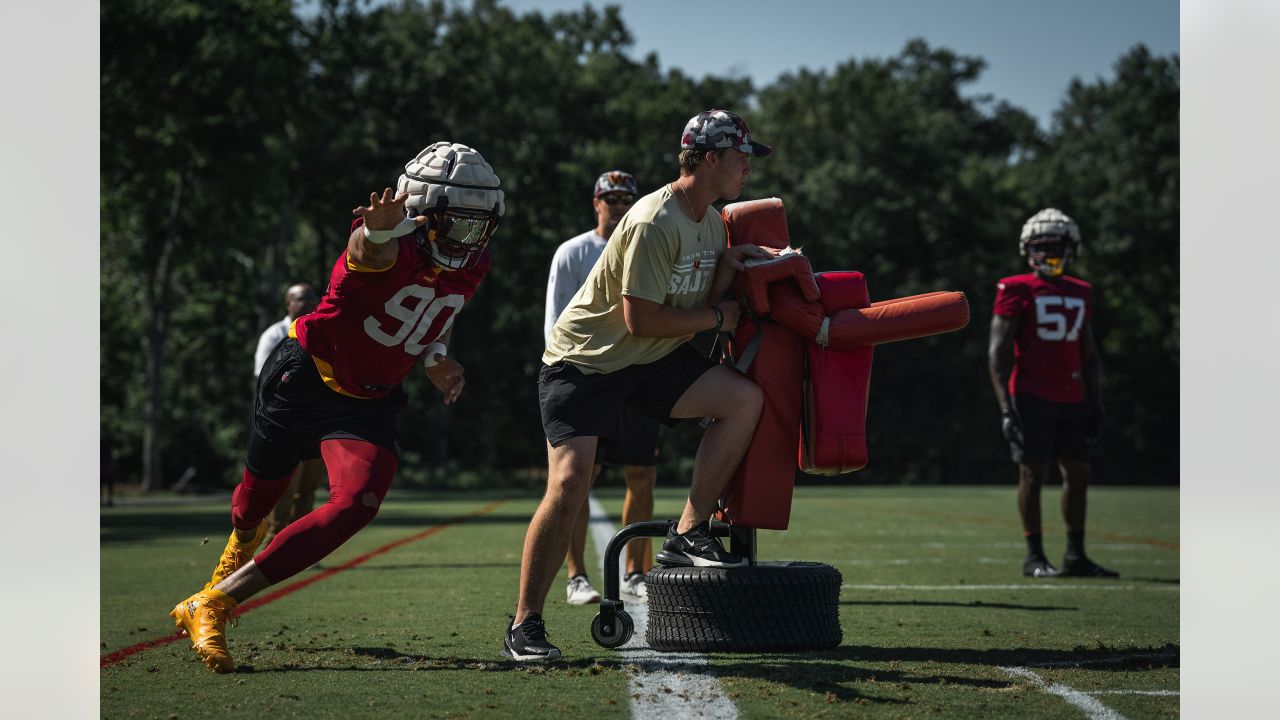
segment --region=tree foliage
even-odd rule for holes
[[[546,270],[556,245],[592,225],[589,188],[601,170],[627,168],[647,190],[676,177],[677,136],[687,117],[707,107],[743,108],[757,136],[778,145],[777,154],[756,164],[748,196],[785,199],[793,236],[821,269],[862,269],[876,299],[946,288],[969,292],[975,320],[965,332],[878,349],[870,414],[872,466],[862,480],[981,481],[1007,469],[982,359],[994,279],[1018,271],[1015,234],[1023,218],[1052,201],[1081,220],[1090,252],[1083,267],[1105,305],[1098,319],[1116,428],[1113,457],[1157,458],[1176,429],[1177,313],[1177,62],[1135,50],[1120,60],[1116,81],[1073,86],[1049,134],[1018,108],[963,92],[982,73],[983,61],[914,41],[893,59],[844,63],[829,73],[798,72],[757,91],[748,80],[663,72],[656,57],[631,58],[631,37],[615,7],[523,16],[491,0],[370,5],[352,0],[328,0],[298,8],[287,2],[107,0],[102,11],[102,432],[115,449],[121,474],[164,487],[194,466],[201,485],[226,486],[237,480],[252,389],[251,359],[257,335],[281,314],[283,288],[302,280],[322,288],[345,242],[353,206],[396,179],[405,160],[434,140],[447,139],[479,147],[501,176],[509,206],[493,244],[496,266],[455,327],[453,346],[470,378],[463,402],[445,409],[420,372],[406,382],[413,402],[404,415],[402,482],[436,484],[540,482],[545,453],[536,397]],[[664,477],[685,466],[696,432],[668,435]],[[1176,452],[1150,467],[1176,474]]]

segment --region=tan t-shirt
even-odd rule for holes
[[[625,215],[613,233],[595,267],[556,322],[542,359],[547,365],[564,360],[589,373],[609,373],[632,365],[656,362],[693,335],[665,338],[637,337],[628,332],[623,316],[622,297],[626,295],[683,309],[706,306],[718,255],[725,249],[727,237],[723,220],[715,207],[709,207],[701,223],[695,223],[686,216],[667,185],[641,198]]]

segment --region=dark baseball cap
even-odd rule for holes
[[[593,198],[598,198],[602,195],[614,192],[625,193],[638,196],[638,185],[634,176],[624,171],[618,170],[612,170],[601,174],[595,183]]]
[[[747,125],[737,114],[721,109],[713,109],[698,113],[687,122],[682,135],[681,149],[711,150],[732,148],[757,157],[765,157],[773,152],[772,146],[751,140]]]

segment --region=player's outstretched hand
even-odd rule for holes
[[[370,230],[391,230],[396,228],[399,223],[405,219],[404,205],[409,193],[394,194],[391,188],[386,187],[380,196],[376,192],[370,194],[370,206],[358,206],[352,210],[353,214],[364,218],[365,226]],[[420,216],[415,219],[415,225],[420,225],[427,220],[425,216]]]
[[[743,244],[725,250],[723,255],[730,266],[735,270],[741,270],[745,268],[744,261],[750,259],[767,259],[778,256],[782,250],[774,248],[763,247],[752,244]]]
[[[443,401],[445,405],[450,405],[458,399],[465,385],[464,368],[454,359],[436,354],[437,364],[426,368],[426,373],[432,384],[445,395]]]

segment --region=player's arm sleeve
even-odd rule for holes
[[[994,305],[994,314],[999,316],[1014,317],[1020,316],[1029,302],[1029,296],[1022,290],[1022,286],[1010,284],[1002,281],[997,284],[997,293]]]
[[[269,330],[261,335],[258,341],[254,361],[254,378],[259,376],[267,358],[274,346],[276,339],[276,335]]]
[[[679,237],[673,237],[661,228],[651,223],[641,223],[630,227],[632,236],[624,254],[623,265],[622,294],[663,304],[669,292],[668,285],[674,266],[679,245]]]
[[[553,328],[558,318],[578,289],[577,279],[569,255],[563,246],[554,254],[548,279],[544,320],[544,341],[548,342]]]

